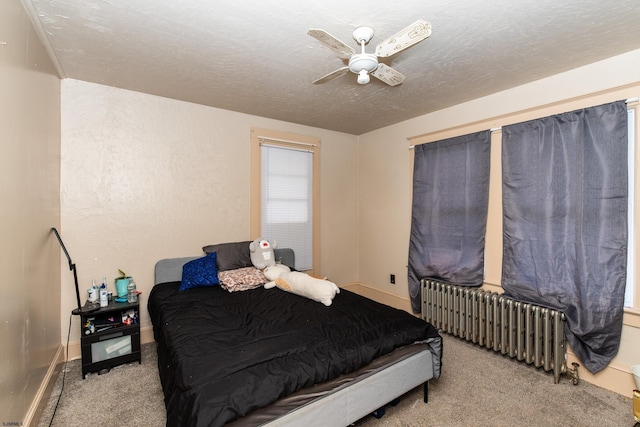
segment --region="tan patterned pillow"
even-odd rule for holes
[[[267,282],[267,281],[262,272],[258,269],[254,267],[245,267],[231,270],[219,271],[218,276],[221,286],[229,292],[242,291],[255,288],[261,286]]]

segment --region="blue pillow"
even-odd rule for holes
[[[200,287],[219,285],[218,273],[216,265],[217,254],[213,252],[201,258],[196,259],[184,264],[182,274],[182,279],[179,291]]]

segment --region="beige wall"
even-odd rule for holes
[[[2,192],[0,261],[5,273],[1,282],[3,319],[0,377],[0,422],[27,421],[66,334],[70,311],[75,304],[72,277],[48,229],[58,226],[77,266],[82,290],[106,274],[111,285],[119,267],[136,278],[145,305],[152,283],[154,262],[163,257],[197,255],[204,244],[249,238],[249,133],[251,126],[317,136],[322,139],[322,256],[322,273],[342,285],[350,285],[402,306],[407,300],[406,266],[410,218],[410,159],[407,137],[460,126],[640,81],[640,51],[628,54],[391,126],[359,137],[216,109],[73,80],[63,80],[60,100],[60,83],[18,0],[0,1],[0,88],[0,116]],[[621,372],[640,360],[636,344],[640,339],[639,328],[627,325],[624,329],[622,347],[612,369]],[[71,342],[78,342],[78,319],[74,317]],[[388,284],[389,273],[396,274],[397,285]],[[146,311],[142,317],[142,328],[150,327]]]
[[[640,96],[640,50],[620,56],[430,114],[360,136],[358,165],[359,175],[359,249],[360,287],[365,287],[370,294],[394,301],[395,305],[408,300],[407,271],[411,202],[411,155],[408,138],[427,133],[426,141],[467,133],[477,125],[482,127],[475,130],[499,127],[517,112],[522,120],[534,118],[541,106],[550,106],[549,110],[563,107],[564,101],[574,99],[573,108],[588,106],[595,100],[599,103]],[[633,387],[629,366],[640,362],[640,326],[637,315],[627,313],[625,320],[620,351],[608,369],[596,376],[588,375],[583,368],[580,373],[588,380],[629,396]],[[487,242],[487,282],[500,285],[501,236],[500,207],[495,205],[501,198],[493,193],[490,211]],[[499,166],[499,146],[493,143],[492,164]],[[396,273],[396,285],[389,284],[389,273]],[[623,88],[613,93],[608,92],[614,88]]]
[[[344,286],[350,284],[358,291],[402,308],[408,307],[406,272],[408,237],[410,223],[411,161],[407,138],[424,133],[436,132],[496,117],[495,126],[500,126],[500,118],[513,113],[639,81],[640,51],[622,56],[398,124],[358,137],[266,119],[68,79],[62,85],[62,152],[61,213],[65,239],[79,267],[79,278],[83,287],[106,274],[110,284],[119,267],[134,276],[146,298],[151,288],[153,265],[158,258],[197,254],[205,243],[249,239],[249,133],[251,127],[268,128],[320,137],[322,141],[322,273]],[[623,382],[629,382],[628,365],[639,356],[631,343],[638,339],[638,328],[625,326],[622,347],[612,369],[622,374]],[[72,291],[63,287],[61,323],[65,322],[73,303]],[[142,327],[149,328],[148,316],[143,312]],[[396,274],[396,286],[388,283],[390,273]],[[73,325],[72,340],[77,343],[77,325]],[[499,269],[487,271],[497,281]],[[62,270],[63,283],[68,282],[69,272]],[[588,378],[593,382],[603,382],[598,378]],[[495,238],[492,247],[500,248]],[[596,77],[605,74],[606,80]]]
[[[168,257],[199,255],[203,245],[250,239],[250,128],[258,127],[320,137],[322,146],[321,185],[321,252],[322,273],[343,284],[357,280],[357,209],[356,179],[357,139],[351,135],[287,123],[70,79],[62,81],[62,129],[61,218],[65,242],[78,267],[78,277],[85,296],[93,278],[100,281],[105,274],[112,289],[119,268],[134,277],[145,305],[153,283],[153,270],[156,260]],[[63,287],[60,323],[64,325],[74,302],[72,289]],[[141,328],[148,328],[150,324],[146,308],[141,315]],[[72,326],[72,342],[78,342],[79,325]],[[63,284],[69,274],[63,270]]]
[[[39,41],[19,0],[2,0],[0,4],[0,197],[0,267],[1,273],[0,286],[0,423],[25,423],[34,416],[33,404],[37,395],[41,394],[48,373],[55,365],[60,349],[60,250],[56,239],[50,232],[51,226],[59,227],[60,117],[60,81],[53,66]]]

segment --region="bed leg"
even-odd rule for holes
[[[424,403],[428,403],[428,381],[426,381],[423,385]]]
[[[373,412],[372,414],[376,419],[380,419],[381,418],[385,415],[386,411],[386,410],[385,406],[382,406],[382,407]]]

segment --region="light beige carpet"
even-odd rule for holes
[[[441,378],[430,382],[429,404],[423,404],[421,386],[406,394],[397,406],[387,406],[385,415],[379,419],[369,416],[355,424],[360,427],[379,426],[567,426],[634,427],[631,399],[603,389],[583,381],[577,386],[572,385],[570,380],[563,378],[559,384],[553,384],[553,375],[453,337],[443,335],[444,343],[443,371]],[[63,394],[51,425],[61,427],[88,426],[164,426],[166,422],[163,397],[158,375],[155,343],[143,345],[142,364],[134,363],[117,367],[103,375],[91,374],[83,381],[79,359],[69,362]],[[38,426],[49,426],[61,385],[60,376]]]

